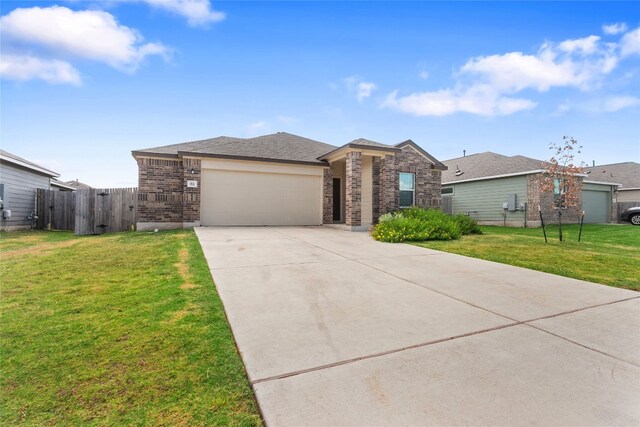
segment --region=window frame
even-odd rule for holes
[[[455,187],[449,187],[445,188],[441,188],[441,196],[451,196],[455,194]],[[445,193],[444,190],[450,190],[450,192]]]
[[[415,190],[416,184],[415,177],[415,173],[407,172],[398,172],[398,192],[399,190],[398,207],[401,209],[409,208],[415,205]],[[403,174],[412,176],[412,188],[409,190],[405,189],[401,189],[401,182],[402,184],[401,175]],[[401,200],[402,200],[401,196],[402,192],[411,192],[412,197],[410,205],[401,205]]]

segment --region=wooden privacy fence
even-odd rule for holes
[[[453,213],[453,208],[452,197],[450,196],[443,196],[442,199],[442,210],[444,213],[451,214]]]
[[[112,189],[98,189],[78,190],[74,192],[67,192],[39,189],[37,193],[37,204],[38,228],[44,229],[73,230],[76,235],[100,234],[110,232],[125,231],[135,229],[137,204],[137,188],[116,188]]]

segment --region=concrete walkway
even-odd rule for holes
[[[196,228],[264,418],[269,426],[448,425],[553,425],[557,426],[640,425],[640,298],[638,293],[412,246],[374,242],[366,233],[353,233],[326,227],[263,227],[255,228]]]

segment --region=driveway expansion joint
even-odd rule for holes
[[[524,322],[514,322],[485,329],[452,336],[412,345],[399,348],[348,359],[323,365],[272,376],[258,379],[250,381],[252,385],[258,384],[271,381],[283,379],[308,373],[328,369],[361,361],[376,358],[409,350],[415,349],[468,337],[476,335],[483,334],[520,325]]]

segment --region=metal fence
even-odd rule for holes
[[[37,202],[38,228],[44,229],[71,230],[77,235],[100,234],[111,232],[135,230],[137,205],[137,188],[114,188],[110,189],[96,189],[78,190],[74,192],[67,192],[39,189],[37,193]]]

